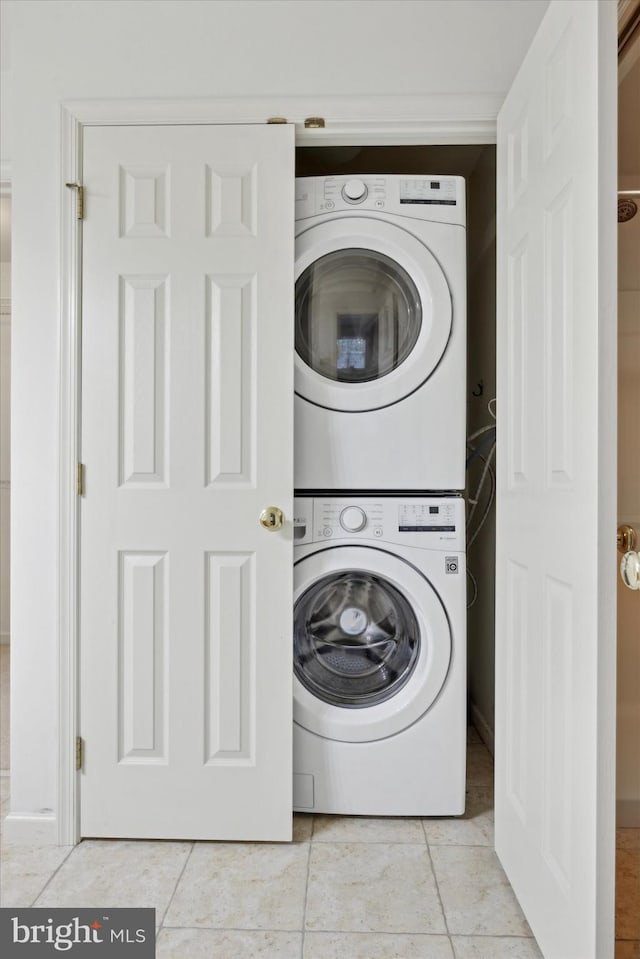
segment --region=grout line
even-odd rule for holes
[[[446,843],[433,841],[435,842],[428,843],[430,851],[432,846],[438,849],[469,849],[490,850],[495,853],[495,848],[493,844],[489,843],[485,844],[477,843],[470,843],[450,842]]]
[[[300,959],[304,959],[306,931],[306,923],[307,903],[309,886],[310,870],[310,863],[312,848],[313,837],[315,828],[315,814],[312,818],[311,829],[308,844],[308,853],[306,879],[303,903],[302,925],[301,946]]]
[[[516,940],[524,942],[535,942],[535,937],[516,934],[466,933],[452,933],[448,935],[444,933],[414,932],[406,931],[400,932],[378,931],[361,931],[351,929],[347,930],[338,928],[330,929],[308,930],[314,934],[320,935],[367,936],[374,936],[378,938],[387,938],[394,939],[398,936],[409,936],[423,939],[436,938],[441,939],[445,938],[452,939],[493,939]],[[285,930],[208,927],[166,927],[170,929],[177,928],[187,929],[198,928],[215,929],[221,932],[225,931],[240,932],[283,932],[292,933],[299,932],[299,930]]]
[[[374,847],[378,846],[395,847],[399,849],[413,848],[422,849],[428,844],[423,841],[417,840],[410,842],[398,842],[393,840],[369,842],[362,840],[343,840],[339,841],[333,840],[316,840],[313,844],[319,847],[326,846],[340,847],[347,846],[359,846]],[[483,845],[476,847],[481,849],[492,848]]]
[[[63,865],[67,862],[70,857],[80,844],[79,843],[70,847],[69,851],[56,868],[51,874],[42,887],[39,892],[30,904],[30,907],[34,907],[36,902],[45,891],[61,869]]]
[[[451,938],[451,934],[448,923],[447,918],[442,899],[441,894],[429,843],[426,833],[426,829],[423,820],[422,824],[425,837],[427,853],[434,882],[445,926],[446,934],[449,938],[449,939],[455,956],[455,952]]]
[[[250,927],[242,926],[212,926],[199,924],[188,926],[189,925],[163,926],[163,931],[171,932],[176,931],[200,930],[203,931],[225,933],[230,932],[247,933],[281,933],[289,935],[301,935],[301,930],[297,928]],[[159,926],[158,931],[161,931]]]
[[[191,847],[179,875],[176,880],[175,886],[163,913],[160,922],[156,927],[156,941],[160,932],[164,926],[164,922],[170,907],[175,897],[179,883],[183,876],[195,848],[196,843],[192,841]]]
[[[472,933],[452,933],[450,938],[465,939],[490,939],[519,940],[525,942],[533,942],[537,944],[534,936],[525,936],[520,934],[510,933],[495,933],[476,932]]]

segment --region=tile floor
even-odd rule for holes
[[[118,841],[85,841],[74,848],[42,848],[4,845],[2,860],[2,905],[93,907],[135,905],[156,907],[158,929],[157,959],[436,959],[540,959],[540,952],[493,850],[492,763],[486,748],[475,738],[469,746],[469,809],[464,819],[377,819],[296,814],[293,844]]]
[[[117,907],[134,905],[155,907],[158,927],[157,959],[489,959],[541,959],[541,954],[493,850],[492,759],[472,728],[468,748],[468,809],[463,819],[398,819],[295,815],[293,844],[120,841],[87,840],[74,847],[29,847],[5,844],[2,849],[1,904],[5,906]],[[624,830],[619,833],[618,852],[629,890],[618,892],[618,928],[617,959],[640,959],[640,931],[638,927],[640,830]],[[0,776],[2,818],[8,813],[9,779],[6,767]]]

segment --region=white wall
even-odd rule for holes
[[[11,198],[7,196],[0,196],[0,644],[8,644],[10,636],[9,553],[10,545],[10,400],[11,316],[10,312],[11,298],[11,249],[10,238]]]
[[[469,95],[470,112],[478,94],[504,95],[547,5],[547,0],[459,0],[379,0],[371,5],[352,0],[327,3],[322,0],[189,0],[91,0],[10,0],[2,6],[10,39],[5,88],[11,91],[2,140],[9,144],[13,191],[13,249],[12,646],[12,811],[23,815],[56,813],[57,711],[56,691],[58,451],[59,210],[63,172],[60,168],[60,102],[69,99],[246,96],[308,96],[309,116],[314,114],[314,95],[393,95],[455,93]]]

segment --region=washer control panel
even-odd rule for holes
[[[411,545],[426,548],[442,548],[464,550],[465,536],[465,504],[461,497],[440,496],[420,497],[350,497],[341,496],[320,498],[299,496],[295,498],[294,515],[294,545],[322,542],[331,543],[352,540],[376,540],[380,543]]]
[[[362,174],[346,176],[297,177],[295,185],[295,219],[299,220],[315,216],[355,212],[402,215],[414,218],[465,225],[465,179],[457,176],[423,175],[390,175]]]

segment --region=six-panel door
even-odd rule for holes
[[[94,127],[85,130],[83,165],[87,212],[83,228],[82,454],[87,484],[81,507],[81,733],[86,745],[81,783],[81,835],[208,839],[289,839],[291,827],[291,618],[293,335],[293,128],[257,126]],[[284,528],[270,532],[259,523],[260,511],[273,504],[285,512]]]

